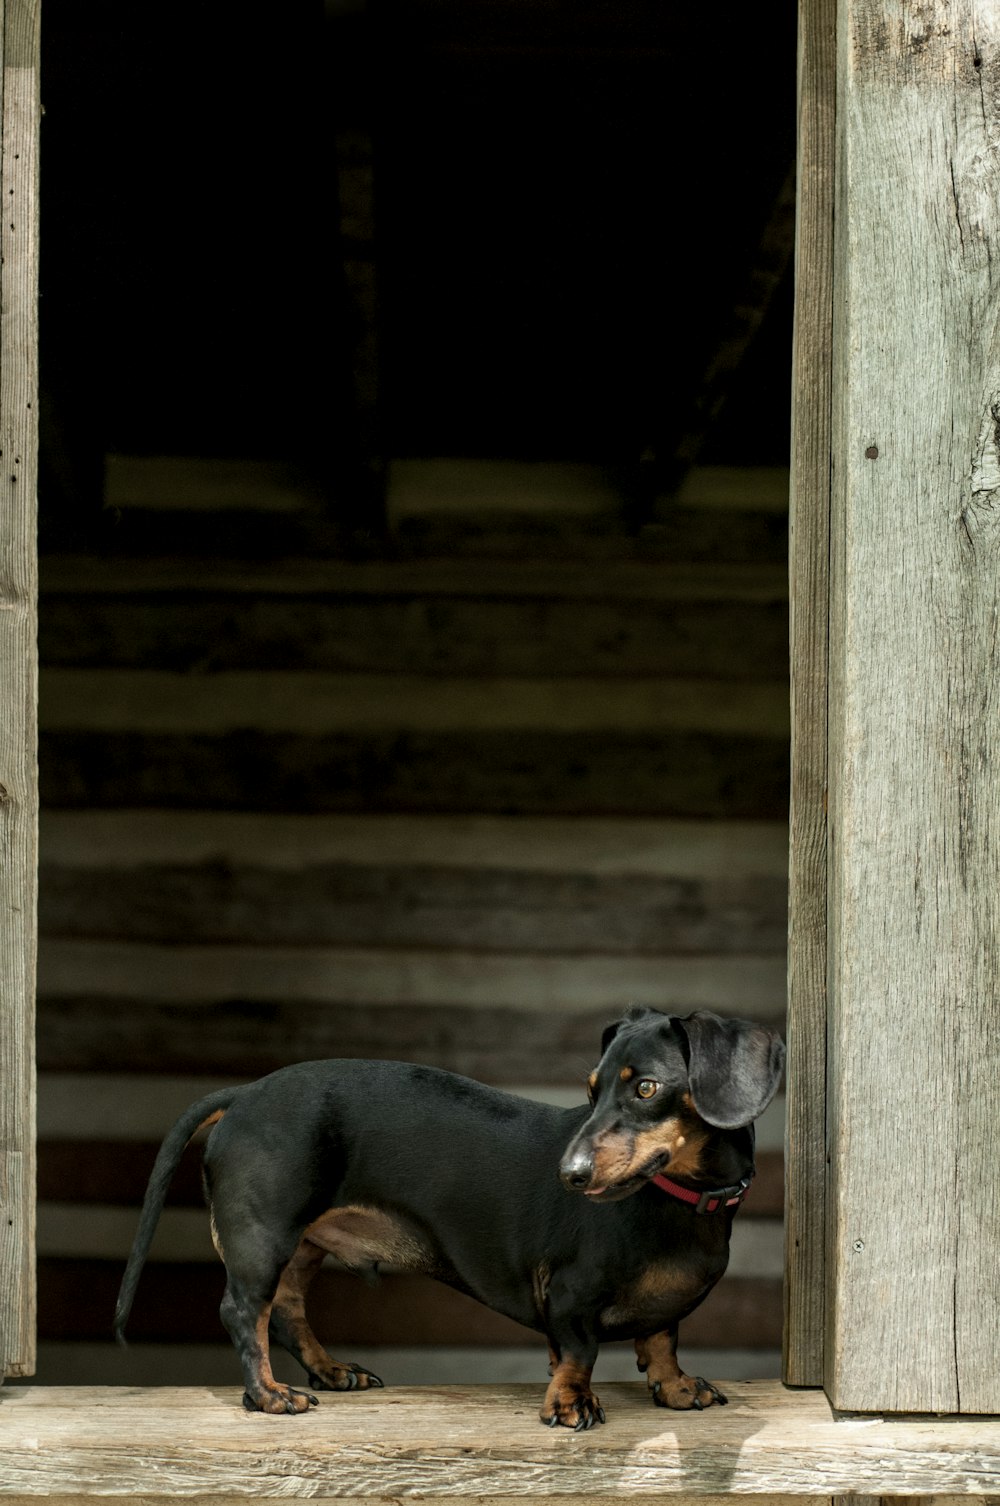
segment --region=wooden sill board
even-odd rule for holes
[[[654,1411],[641,1384],[600,1387],[609,1422],[584,1434],[542,1428],[537,1418],[542,1387],[421,1387],[321,1398],[319,1408],[300,1418],[245,1414],[235,1388],[48,1388],[14,1385],[0,1389],[0,1501],[74,1503],[117,1497],[150,1506],[178,1498],[221,1506],[265,1498],[329,1503],[362,1497],[369,1503],[466,1498],[509,1506],[555,1496],[606,1506],[622,1498],[667,1495],[705,1504],[732,1495],[770,1495],[774,1501],[826,1500],[839,1494],[951,1496],[1000,1493],[1000,1419],[836,1417],[821,1391],[787,1391],[776,1380],[725,1384],[731,1405],[699,1414]]]

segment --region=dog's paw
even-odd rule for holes
[[[302,1391],[280,1383],[262,1387],[256,1395],[244,1391],[243,1400],[243,1407],[249,1411],[259,1411],[272,1415],[295,1415],[307,1411],[309,1407],[318,1405],[318,1399],[310,1393]]]
[[[309,1384],[315,1388],[341,1392],[347,1391],[383,1388],[384,1383],[377,1375],[356,1364],[331,1361],[330,1365],[322,1370],[309,1372]]]
[[[714,1404],[728,1405],[728,1398],[716,1386],[700,1377],[692,1377],[683,1374],[667,1382],[653,1381],[649,1386],[655,1405],[680,1410],[702,1410]]]
[[[549,1427],[563,1426],[577,1431],[586,1430],[598,1423],[605,1423],[605,1414],[596,1395],[588,1389],[563,1386],[557,1389],[551,1386],[540,1414],[540,1420]]]

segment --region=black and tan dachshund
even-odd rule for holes
[[[118,1300],[114,1330],[121,1337],[172,1175],[191,1135],[211,1125],[203,1162],[214,1240],[228,1277],[220,1314],[242,1362],[246,1408],[271,1413],[303,1413],[317,1398],[273,1379],[269,1351],[275,1341],[301,1362],[313,1388],[342,1391],[382,1386],[380,1379],[360,1366],[332,1359],[307,1325],[306,1289],[328,1252],[353,1271],[377,1274],[379,1265],[429,1274],[547,1337],[551,1377],[540,1416],[544,1423],[582,1429],[605,1420],[590,1380],[600,1342],[632,1339],[654,1401],[660,1406],[700,1409],[726,1400],[715,1385],[683,1374],[676,1360],[678,1323],[704,1299],[726,1269],[731,1223],[754,1173],[754,1122],[778,1088],[785,1051],[779,1037],[759,1025],[700,1012],[681,1018],[636,1008],[604,1032],[601,1060],[589,1079],[589,1105],[564,1110],[531,1102],[441,1070],[393,1062],[332,1060],[294,1064],[250,1085],[218,1091],[190,1107],[167,1135],[154,1166]]]

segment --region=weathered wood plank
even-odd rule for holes
[[[609,1480],[616,1498],[668,1496],[718,1506],[720,1496],[818,1498],[846,1492],[936,1496],[995,1493],[1000,1485],[1000,1423],[988,1420],[902,1422],[836,1418],[821,1391],[786,1392],[774,1381],[725,1383],[730,1399],[730,1406],[700,1414],[654,1412],[642,1383],[601,1387],[608,1423],[581,1436],[539,1428],[537,1387],[404,1388],[321,1398],[318,1411],[303,1419],[272,1418],[242,1412],[239,1388],[152,1390],[139,1402],[133,1389],[11,1388],[0,1412],[0,1499],[36,1501],[41,1488],[87,1499],[97,1491],[142,1501],[185,1494],[189,1499],[285,1496],[326,1502],[360,1496],[380,1503],[416,1495],[428,1502],[465,1497],[493,1506],[555,1496],[610,1506]]]
[[[388,466],[389,506],[394,519],[413,513],[491,511],[615,513],[622,495],[604,468],[589,464],[440,457],[395,459]],[[132,508],[222,510],[237,508],[283,512],[314,507],[318,500],[313,480],[289,466],[261,460],[110,453],[106,458],[106,505],[113,509]],[[678,500],[687,507],[782,512],[787,508],[788,470],[782,467],[700,466],[690,470]],[[358,164],[362,177],[370,172],[369,162]]]
[[[40,676],[42,730],[219,735],[251,726],[259,731],[321,735],[339,732],[450,732],[470,730],[566,733],[619,731],[692,732],[784,738],[789,730],[786,683],[603,677],[413,677],[403,674],[362,675],[239,670],[202,675],[136,670],[47,669]]]
[[[133,507],[156,510],[223,511],[234,510],[285,514],[301,510],[317,510],[323,501],[313,477],[289,464],[266,460],[193,457],[172,455],[140,456],[112,453],[105,457],[105,506],[113,511]]]
[[[293,1004],[430,1005],[522,1011],[544,1011],[572,1015],[589,1010],[615,1011],[630,1003],[673,1009],[715,1008],[723,1013],[763,1013],[772,1019],[784,1013],[784,959],[781,954],[740,956],[572,956],[499,953],[487,961],[476,951],[453,947],[446,950],[241,946],[192,946],[51,939],[39,961],[39,997],[78,998],[103,992],[107,997],[201,1006],[229,998],[260,1003],[283,999]]]
[[[318,814],[277,816],[246,812],[154,810],[46,811],[41,830],[41,855],[44,865],[81,870],[129,869],[146,863],[185,866],[205,864],[252,865],[293,871],[337,863],[405,867],[416,861],[440,867],[484,868],[531,874],[583,873],[598,878],[644,876],[700,882],[726,875],[733,880],[784,878],[789,860],[786,823],[480,816],[343,816]]]
[[[40,109],[38,94],[38,0],[7,0],[2,12],[2,169],[0,191],[4,207],[0,239],[0,603],[0,1006],[4,1015],[0,1047],[0,1368],[0,1377],[32,1373],[35,1353],[34,1210],[34,1005],[37,785],[36,754],[36,618],[37,576],[35,553],[37,448],[37,156]]]
[[[40,655],[43,666],[215,672],[244,669],[435,675],[566,676],[623,673],[630,677],[663,676],[765,680],[780,680],[787,671],[787,617],[784,602],[592,603],[515,598],[504,601],[408,597],[339,599],[245,594],[222,600],[163,599],[163,594],[129,598],[70,594],[45,597],[40,624]]]
[[[997,993],[996,898],[1000,888],[1000,808],[996,799],[995,751],[1000,733],[1000,666],[997,649],[1000,518],[998,267],[991,250],[1000,235],[1000,15],[969,0],[851,0],[840,7],[838,131],[841,168],[837,219],[835,388],[831,662],[831,1025],[828,1117],[832,1132],[826,1384],[836,1406],[861,1409],[1000,1412],[1000,1307],[1000,1192],[982,1168],[1000,1116],[995,1014]]]
[[[660,560],[590,563],[520,559],[516,564],[442,559],[422,561],[346,561],[309,555],[294,559],[286,547],[278,558],[256,563],[238,551],[228,558],[207,554],[179,560],[168,553],[154,558],[83,555],[51,555],[41,558],[42,595],[161,595],[165,593],[283,596],[320,595],[346,597],[422,598],[441,595],[455,600],[563,599],[581,602],[677,602],[730,601],[770,603],[787,600],[787,570],[782,564],[707,562],[695,564]]]
[[[191,1495],[185,1487],[184,1500],[196,1506],[246,1506],[248,1500],[261,1498],[242,1492],[233,1495],[227,1491],[220,1493],[213,1488],[210,1495]],[[93,1493],[85,1488],[84,1493],[46,1495],[47,1506],[82,1506],[86,1502],[98,1499],[99,1486],[97,1480],[93,1484]],[[495,1493],[473,1497],[481,1506],[531,1506],[535,1496],[513,1496]],[[176,1494],[151,1493],[145,1489],[141,1495],[131,1494],[130,1499],[134,1506],[166,1506],[177,1498]],[[815,1501],[815,1506],[829,1506],[830,1498],[775,1495],[769,1494],[761,1498],[770,1506],[787,1506],[807,1500]],[[612,1497],[561,1495],[560,1499],[567,1506],[575,1506],[585,1498],[590,1506],[616,1506],[622,1496]],[[722,1506],[729,1498],[725,1496],[671,1496],[672,1500],[692,1506]],[[298,1489],[293,1499],[307,1499],[315,1506],[340,1506],[345,1497],[322,1494],[303,1495]],[[5,1496],[1,1497],[14,1506],[37,1506],[37,1495]],[[394,1506],[398,1498],[368,1497],[373,1506]],[[427,1506],[440,1506],[443,1498],[420,1497]],[[947,1501],[949,1506],[957,1506],[959,1498],[939,1498],[934,1501]],[[99,1498],[107,1499],[102,1491]]]
[[[313,735],[234,730],[221,736],[150,734],[131,732],[43,732],[40,737],[43,805],[55,808],[164,807],[265,812],[475,814],[625,816],[781,820],[787,816],[788,750],[785,736],[720,735],[701,732],[509,731]]]
[[[770,511],[728,511],[680,507],[635,537],[624,528],[619,514],[512,514],[508,512],[440,514],[406,518],[394,536],[395,552],[399,558],[422,559],[443,555],[477,561],[502,560],[515,564],[527,557],[549,561],[589,561],[592,565],[648,559],[709,562],[783,562],[787,554],[787,524],[783,515]],[[105,516],[86,543],[109,555],[219,556],[261,561],[277,557],[317,555],[343,559],[345,542],[336,522],[306,510],[270,515],[257,509],[157,509],[126,508]]]
[[[789,550],[792,737],[790,811],[788,1028],[789,1069],[784,1380],[793,1385],[822,1385],[825,1287],[825,1115],[827,868],[827,737],[832,331],[832,295],[836,7],[833,0],[801,0],[799,11],[798,172],[795,329],[793,357],[792,456]]]
[[[324,1267],[309,1290],[310,1320],[323,1341],[343,1347],[363,1344],[517,1346],[538,1342],[544,1357],[544,1340],[533,1332],[429,1277],[392,1274],[371,1285],[355,1276]],[[221,1263],[180,1264],[152,1261],[145,1266],[126,1335],[133,1342],[203,1342],[222,1333],[218,1310],[225,1279]],[[107,1338],[122,1270],[122,1261],[42,1258],[39,1263],[39,1338],[81,1341]],[[781,1318],[781,1278],[726,1277],[681,1327],[684,1346],[726,1346],[738,1334],[743,1348],[780,1348]]]
[[[590,558],[596,561],[649,557],[695,561],[780,561],[787,558],[787,518],[774,512],[706,511],[680,506],[670,509],[635,537],[622,530],[620,514],[579,518],[523,517],[513,521],[509,515],[467,514],[429,515],[404,519],[395,535],[399,554],[424,557],[443,554],[464,555],[472,559],[505,558],[515,561],[532,554],[539,558]]]
[[[675,953],[781,953],[786,941],[786,885],[783,877],[701,881],[625,876],[557,875],[459,867],[320,865],[295,871],[213,863],[192,868],[146,864],[133,868],[89,869],[83,882],[80,868],[44,864],[40,872],[39,923],[43,936],[146,941],[241,942],[252,938],[265,945],[427,946],[445,948],[459,939],[464,950],[654,954]]]

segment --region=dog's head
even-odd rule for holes
[[[598,1201],[615,1201],[632,1194],[659,1172],[678,1177],[697,1177],[701,1169],[700,1155],[715,1130],[733,1130],[752,1124],[771,1100],[780,1082],[785,1049],[778,1035],[750,1021],[722,1018],[703,1010],[680,1019],[644,1007],[632,1011],[604,1031],[601,1060],[588,1081],[591,1114],[569,1144],[559,1166],[563,1184]]]

